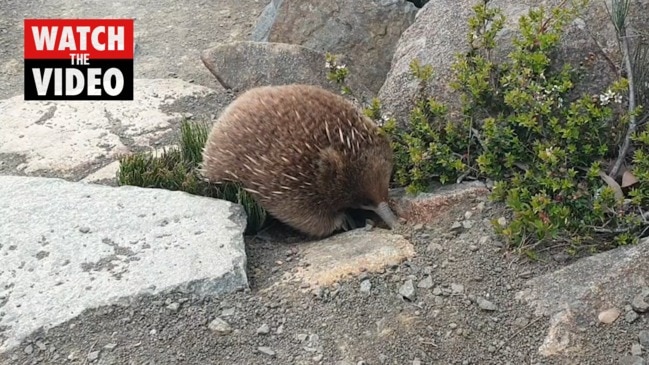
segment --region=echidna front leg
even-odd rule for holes
[[[343,213],[341,218],[341,216],[340,216],[336,219],[342,220],[339,227],[337,228],[341,228],[346,231],[354,230],[354,229],[358,228],[355,221],[352,216],[347,213]]]

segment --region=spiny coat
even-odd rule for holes
[[[391,226],[397,221],[387,206],[389,182],[393,164],[393,155],[388,139],[380,133],[376,125],[350,102],[338,95],[315,86],[293,84],[280,86],[264,86],[251,89],[238,96],[220,115],[209,135],[203,154],[202,173],[207,180],[215,183],[229,181],[239,182],[275,218],[311,236],[323,237],[346,225],[348,208],[375,210]]]

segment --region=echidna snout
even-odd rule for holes
[[[396,217],[390,208],[387,202],[382,202],[375,206],[364,206],[363,209],[374,211],[392,230],[398,226],[398,221]]]

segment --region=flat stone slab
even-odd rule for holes
[[[476,181],[442,186],[429,193],[422,193],[415,195],[406,194],[396,191],[392,192],[394,204],[394,208],[399,217],[404,219],[411,224],[425,224],[437,221],[455,207],[463,203],[477,199],[487,197],[490,191],[483,182]]]
[[[0,293],[0,353],[13,348],[26,336],[42,327],[46,330],[78,315],[85,309],[114,303],[138,294],[153,294],[179,289],[198,295],[217,295],[247,288],[246,259],[243,237],[246,221],[245,214],[241,206],[225,201],[158,189],[147,189],[127,186],[118,188],[56,179],[32,177],[0,176]]]
[[[295,274],[295,278],[310,286],[328,286],[349,276],[357,275],[364,271],[371,272],[379,271],[386,267],[397,265],[403,261],[414,256],[415,252],[414,246],[403,237],[388,230],[375,228],[371,230],[358,229],[338,234],[321,240],[305,243],[301,248],[301,266]]]
[[[134,101],[24,101],[22,94],[0,102],[0,174],[13,175],[33,175],[68,178],[78,180],[107,166],[121,155],[138,150],[148,150],[176,130],[182,118],[190,114],[171,110],[171,105],[181,100],[189,99],[194,100],[194,104],[184,109],[194,112],[209,105],[213,113],[228,102],[225,93],[176,79],[135,79]],[[99,175],[115,177],[116,170],[113,164],[108,172]]]

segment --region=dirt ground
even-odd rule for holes
[[[422,228],[411,238],[417,252],[416,257],[378,273],[364,273],[357,277],[350,277],[330,287],[308,289],[299,283],[284,280],[285,274],[293,272],[301,265],[300,244],[305,239],[279,225],[262,235],[247,238],[248,266],[251,290],[203,300],[181,292],[135,298],[131,302],[86,311],[80,316],[45,333],[34,334],[12,352],[0,357],[2,364],[301,364],[475,364],[619,364],[618,359],[626,353],[640,330],[647,327],[647,317],[630,324],[623,321],[603,331],[595,325],[588,334],[592,350],[573,359],[543,359],[537,352],[546,334],[549,318],[535,318],[527,306],[517,302],[514,297],[527,279],[555,270],[570,261],[559,252],[547,252],[539,262],[530,262],[507,252],[493,235],[488,219],[502,214],[500,209],[476,200],[458,206],[429,227]],[[470,222],[463,232],[450,230],[455,221]],[[402,291],[409,279],[413,282],[414,294]]]

